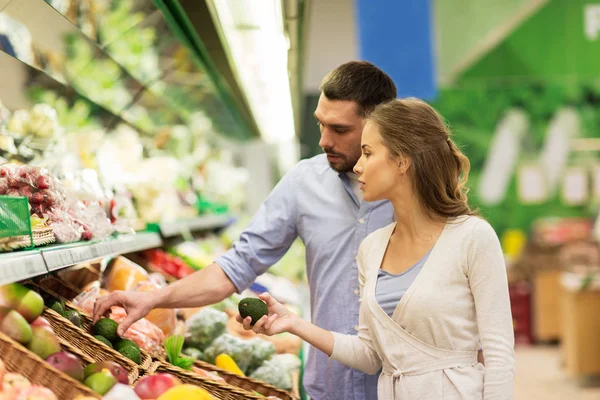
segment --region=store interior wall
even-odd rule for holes
[[[301,148],[301,158],[309,158],[322,152],[318,145],[320,133],[313,116],[318,101],[320,84],[322,80],[328,73],[339,65],[351,60],[356,60],[358,56],[357,50],[358,46],[356,35],[355,9],[353,0],[328,0],[326,1],[312,1],[309,12],[305,53],[304,58],[303,107],[300,136]]]

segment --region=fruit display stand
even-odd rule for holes
[[[2,333],[0,333],[0,357],[4,363],[9,372],[18,373],[22,375],[33,383],[44,386],[52,391],[56,395],[58,399],[73,399],[80,395],[100,399],[99,395],[78,381],[56,369],[38,356],[30,351],[20,344],[14,341]],[[61,340],[61,348],[80,357],[84,361],[89,363],[94,361],[80,352],[75,347],[70,345],[67,341]]]
[[[91,330],[92,320],[68,300],[81,291],[72,284],[54,277],[47,277],[40,283],[30,283],[30,284],[51,295],[64,301],[66,308],[78,310],[82,318],[82,329],[73,326],[65,319],[52,310],[45,308],[44,315],[53,326],[57,326],[57,334],[62,337],[78,338],[85,343],[94,342],[94,347],[89,350],[93,352],[99,346],[105,346],[87,333]],[[264,382],[244,376],[237,375],[214,365],[196,359],[195,366],[204,370],[217,372],[229,385],[250,393],[256,392],[264,396],[275,396],[283,400],[292,400],[296,398],[291,393],[274,387]],[[142,364],[138,366],[140,370],[140,375],[155,372],[149,363],[157,361],[163,364],[164,369],[168,369],[182,373],[189,378],[197,375],[192,372],[183,370],[168,363],[164,354],[155,354],[151,355],[141,349],[142,357]],[[98,270],[88,265],[77,269],[77,272],[70,276],[79,278],[78,286],[83,287],[90,282],[98,279]],[[113,361],[123,357],[112,348],[101,349],[106,353],[112,353],[107,357],[101,359]],[[49,286],[62,290],[65,295],[57,294]],[[132,361],[125,359],[128,371],[131,367]]]
[[[257,395],[226,383],[222,383],[208,378],[203,377],[191,371],[181,369],[163,361],[156,361],[150,368],[147,373],[149,375],[155,373],[168,373],[173,375],[178,378],[181,382],[198,386],[208,391],[214,397],[221,400],[236,400],[249,399],[260,400],[265,398],[261,395]]]

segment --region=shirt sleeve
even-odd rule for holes
[[[484,398],[488,400],[512,399],[514,388],[514,370],[515,366],[514,349],[514,334],[508,287],[506,267],[504,257],[499,240],[494,230],[487,222],[479,220],[474,227],[470,245],[468,264],[468,277],[475,304],[478,324],[485,365]]]
[[[235,286],[238,292],[242,292],[252,284],[257,277],[282,258],[297,237],[296,218],[297,214],[295,196],[296,187],[294,182],[298,167],[298,165],[281,179],[261,206],[238,240],[229,251],[216,259],[215,263],[219,265]]]
[[[364,290],[366,278],[365,248],[367,238],[361,245],[357,256],[357,260],[359,275],[360,299],[359,323],[357,329],[358,335],[349,335],[333,332],[334,340],[334,346],[331,358],[351,367],[370,375],[376,374],[382,368],[382,361],[375,350],[372,342],[370,330],[365,313],[369,312],[367,308],[363,306],[364,298]]]

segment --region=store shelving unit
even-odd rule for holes
[[[232,222],[233,218],[228,215],[208,215],[195,218],[161,224],[157,227],[162,237],[169,238],[181,235],[182,233],[204,231],[212,231],[224,228]]]
[[[157,233],[147,232],[143,232],[133,235],[123,235],[113,238],[92,242],[80,242],[71,244],[47,246],[32,250],[19,252],[0,254],[0,285],[35,277],[41,275],[80,263],[116,254],[124,254],[162,246],[162,239]]]
[[[31,278],[55,271],[77,264],[113,255],[132,253],[163,246],[163,238],[173,238],[189,232],[210,232],[224,228],[234,220],[230,215],[207,215],[191,219],[155,225],[152,230],[129,235],[122,235],[108,239],[90,242],[79,242],[71,244],[45,246],[38,249],[8,253],[0,253],[0,285]]]
[[[128,124],[146,138],[151,138],[157,134],[151,126],[141,123],[136,114],[139,105],[150,114],[157,130],[164,125],[186,124],[189,116],[195,111],[204,110],[224,135],[239,139],[249,138],[254,134],[231,102],[227,87],[221,84],[216,70],[196,54],[196,50],[166,8],[154,0],[135,1],[133,11],[144,17],[123,27],[123,32],[114,33],[113,21],[100,14],[87,16],[94,21],[92,32],[83,20],[87,19],[72,9],[66,10],[52,7],[54,3],[41,0],[25,0],[6,2],[0,1],[0,16],[10,19],[27,30],[36,56],[29,57],[24,41],[10,35],[5,37],[11,45],[0,48],[0,69],[6,72],[0,79],[0,96],[5,106],[11,109],[28,108],[33,104],[27,93],[32,88],[50,91],[67,100],[70,106],[80,99],[91,106],[93,114],[108,130],[120,124]],[[213,231],[226,227],[232,220],[231,215],[199,216],[198,217],[159,225],[134,235],[123,235],[99,241],[47,246],[30,250],[0,254],[0,284],[32,278],[79,263],[112,255],[129,253],[163,246],[163,239],[204,231]],[[142,73],[128,64],[123,51],[118,51],[119,45],[148,30],[155,32],[154,46],[158,59],[157,69],[150,75]],[[98,69],[92,68],[94,63],[119,73],[115,83],[131,100],[123,105],[108,101],[83,82],[97,79]],[[89,63],[68,64],[70,48],[68,42],[91,55]],[[53,56],[54,64],[37,57],[39,50]],[[109,41],[105,33],[110,31],[113,35]]]

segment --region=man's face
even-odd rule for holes
[[[358,160],[361,156],[361,134],[366,121],[358,114],[358,105],[353,101],[330,100],[323,94],[321,94],[317,108],[314,114],[321,131],[321,138],[319,144],[326,154],[331,167],[338,172],[350,172]]]

